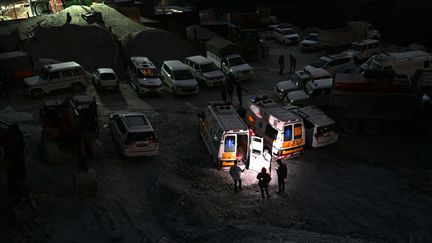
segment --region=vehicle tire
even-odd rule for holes
[[[71,84],[73,85],[71,86],[74,91],[79,91],[84,90],[84,85],[81,83],[73,83],[75,84]]]
[[[353,60],[354,63],[357,64],[359,63],[359,61],[357,57],[354,57]]]
[[[176,92],[174,87],[171,87],[171,91],[173,95],[176,95]]]
[[[43,92],[42,91],[41,89],[35,89],[31,91],[31,97],[35,99],[37,99],[41,97]]]
[[[341,120],[340,124],[343,130],[349,133],[352,133],[358,131],[359,127],[359,122],[357,120],[348,118],[346,118]]]
[[[114,87],[114,91],[117,92],[119,91],[119,85],[118,84]]]

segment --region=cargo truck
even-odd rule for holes
[[[344,28],[332,29],[328,30],[318,29],[318,45],[323,48],[329,49],[331,51],[338,51],[350,46],[352,42],[358,41],[366,39],[380,39],[380,35],[378,31],[374,29],[372,25],[366,22],[349,22]]]

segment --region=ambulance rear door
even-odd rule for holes
[[[255,171],[260,172],[263,167],[268,168],[269,168],[269,165],[270,161],[267,161],[263,155],[263,145],[264,141],[262,137],[252,136],[251,137],[250,149],[249,158],[249,169]]]

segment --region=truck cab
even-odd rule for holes
[[[366,39],[361,41],[353,42],[349,50],[343,52],[342,54],[349,56],[351,56],[356,63],[362,60],[365,60],[371,57],[371,56],[381,52],[380,44],[379,40],[370,39]]]
[[[329,78],[325,79],[313,80],[309,81],[304,85],[302,89],[290,92],[286,96],[284,102],[288,104],[304,106],[305,105],[309,105],[313,104],[318,106],[322,106],[324,107],[328,105],[330,100],[330,97],[333,85],[333,78]]]
[[[207,58],[214,62],[215,65],[219,68],[227,75],[234,75],[239,81],[248,80],[252,78],[253,71],[252,67],[248,64],[246,62],[240,54],[240,47],[237,45],[227,40],[220,38],[213,38],[206,43],[206,52]]]
[[[325,70],[321,68],[313,68],[309,69],[306,69],[297,71],[292,75],[290,80],[284,81],[282,81],[276,84],[274,91],[277,96],[281,99],[284,99],[289,92],[302,89],[302,88],[308,81],[313,80],[317,80],[326,79],[330,78],[330,73],[329,73]]]
[[[241,56],[236,54],[232,54],[224,57],[221,60],[221,68],[224,73],[233,74],[235,75],[238,80],[248,80],[252,78],[252,67],[248,64],[246,62]]]

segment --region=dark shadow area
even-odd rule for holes
[[[104,105],[103,106],[111,110],[126,110],[128,106],[127,102],[123,94],[122,94],[121,90],[116,91],[112,90],[109,90],[98,88],[96,90],[99,95],[100,102]]]

